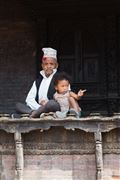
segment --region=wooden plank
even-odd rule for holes
[[[94,133],[95,139],[96,149],[95,153],[96,157],[96,180],[103,180],[103,160],[102,145],[102,139],[101,132],[98,131]]]
[[[24,165],[23,152],[23,146],[21,134],[22,133],[16,132],[14,134],[15,145],[16,157],[16,163],[15,176],[15,180],[23,180],[23,169]]]

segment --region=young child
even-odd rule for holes
[[[56,93],[54,95],[54,99],[60,104],[61,110],[62,111],[57,111],[56,114],[57,117],[62,118],[66,117],[68,112],[70,112],[70,114],[75,114],[75,115],[77,118],[80,117],[81,113],[81,108],[80,108],[78,103],[77,100],[79,100],[81,96],[83,96],[85,91],[87,90],[79,90],[77,94],[71,91],[70,88],[70,78],[66,73],[62,72],[63,73],[59,73],[57,77],[55,78],[54,83],[56,91]]]

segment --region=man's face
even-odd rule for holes
[[[48,77],[49,76],[53,73],[53,69],[54,69],[58,68],[58,64],[56,60],[53,58],[49,57],[48,59],[48,57],[42,60],[42,67],[44,71],[46,76]]]

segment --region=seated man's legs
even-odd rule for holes
[[[31,114],[32,110],[33,111],[30,107],[25,104],[21,103],[17,103],[16,105],[16,109],[17,113],[24,114]]]
[[[58,103],[59,102],[57,102],[54,100],[49,100],[46,105],[42,106],[36,110],[31,113],[30,117],[36,118],[40,116],[40,114],[44,113],[53,112],[60,111],[60,107]]]

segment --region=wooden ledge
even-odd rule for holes
[[[64,119],[59,119],[48,116],[47,118],[47,116],[43,118],[32,118],[26,117],[16,118],[4,117],[0,117],[0,129],[10,133],[20,132],[21,133],[27,133],[34,130],[38,130],[42,131],[44,130],[48,130],[52,127],[62,127],[66,129],[67,130],[69,129],[74,130],[78,129],[81,130],[88,132],[108,132],[113,129],[118,128],[120,128],[120,115],[116,115],[109,117],[99,116],[95,115],[97,116],[92,116],[84,117],[77,119],[74,117],[70,117],[70,116]]]

